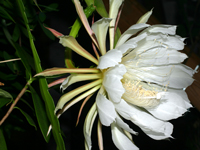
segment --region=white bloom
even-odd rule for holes
[[[153,26],[150,26],[143,31],[137,36],[128,40],[124,40],[123,37],[129,36],[124,33],[119,40],[116,49],[111,50],[100,58],[98,68],[104,71],[103,85],[107,93],[108,94],[103,94],[99,93],[97,97],[97,106],[100,111],[98,111],[102,124],[107,126],[111,124],[117,124],[117,118],[116,113],[120,114],[120,116],[132,122],[137,125],[150,137],[157,140],[163,139],[171,137],[173,129],[173,125],[166,121],[173,119],[175,119],[181,116],[186,112],[188,108],[192,107],[183,88],[185,88],[192,84],[193,80],[193,71],[194,70],[180,63],[188,57],[177,50],[182,50],[184,46],[183,39],[175,34],[176,26],[164,25],[157,25]],[[138,31],[134,26],[144,27],[144,24],[137,24],[132,27],[132,33],[135,33],[134,30]],[[125,33],[130,34],[127,30]],[[98,101],[102,101],[100,105]],[[108,116],[112,114],[112,118]],[[119,124],[115,129],[119,128]],[[114,137],[113,140],[117,140]],[[114,142],[117,146],[116,141]]]
[[[65,111],[73,105],[84,98],[86,98],[85,102],[98,90],[96,101],[91,108],[86,117],[84,126],[85,146],[86,149],[91,149],[91,133],[94,121],[98,112],[101,123],[106,126],[111,126],[112,139],[117,148],[121,150],[139,150],[133,143],[130,133],[137,134],[124,122],[122,118],[132,121],[136,125],[140,127],[149,137],[158,140],[170,138],[173,131],[173,125],[167,121],[180,117],[192,106],[189,101],[187,95],[183,89],[187,88],[193,81],[192,77],[194,72],[191,68],[181,64],[188,56],[178,51],[184,49],[184,39],[175,34],[176,26],[168,25],[155,25],[151,26],[146,23],[151,15],[152,11],[148,12],[140,18],[137,24],[133,25],[123,33],[114,48],[114,31],[118,10],[123,0],[110,0],[110,7],[109,18],[103,18],[96,22],[90,27],[78,0],[74,0],[77,11],[82,22],[91,38],[101,54],[101,57],[95,52],[97,59],[82,47],[78,43],[72,36],[64,36],[53,29],[49,29],[59,38],[62,45],[71,49],[78,54],[98,65],[97,68],[55,68],[44,71],[38,75],[54,75],[64,73],[78,73],[72,74],[65,80],[61,86],[63,90],[72,84],[81,81],[96,80],[71,91],[62,96],[58,102],[55,111],[62,109],[60,113],[58,113],[58,117]],[[107,53],[105,43],[108,28],[109,30],[110,44],[111,49]],[[99,141],[101,150],[103,146],[100,128],[98,125]]]

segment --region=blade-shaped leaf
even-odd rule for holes
[[[104,4],[102,0],[94,0],[94,6],[95,6],[98,13],[103,17],[108,18],[108,14],[105,8]]]
[[[1,12],[0,15],[3,17],[5,17],[11,20],[15,23],[16,23],[14,20],[5,9],[1,6],[0,7]]]
[[[37,131],[36,123],[35,125],[35,123],[31,117],[29,116],[31,115],[29,115],[24,111],[18,107],[15,106],[14,108],[17,108],[19,111],[20,109],[20,111],[25,117],[30,125],[34,126]]]
[[[0,129],[0,149],[3,150],[7,150],[7,147],[5,139],[3,133],[2,129]]]
[[[36,115],[40,129],[46,142],[48,142],[50,138],[50,136],[47,136],[48,127],[50,123],[48,119],[48,117],[46,113],[44,105],[38,94],[36,92],[32,86],[30,86],[30,88],[32,96],[34,106]]]

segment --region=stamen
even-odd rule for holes
[[[146,85],[150,88],[148,89],[146,89],[142,86],[146,83],[140,82],[142,81],[138,81],[132,80],[132,81],[125,79],[126,80],[122,80],[123,86],[125,89],[126,90],[122,97],[122,98],[128,102],[133,104],[139,106],[143,107],[148,108],[154,107],[158,105],[161,98],[161,96],[157,90],[157,87],[156,89],[151,87],[150,82]]]

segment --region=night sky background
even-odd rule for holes
[[[158,141],[152,139],[145,135],[138,127],[127,121],[134,130],[139,132],[139,136],[133,136],[133,140],[138,147],[142,150],[196,150],[200,149],[200,115],[199,111],[192,107],[183,117],[170,121],[174,126],[173,139]],[[147,11],[154,7],[154,11],[153,15],[161,22],[167,24],[177,24],[179,28],[178,30],[178,34],[184,37],[189,37],[187,40],[187,45],[191,47],[196,37],[197,31],[191,31],[191,28],[188,28],[188,21],[192,23],[193,29],[199,28],[198,24],[200,23],[199,14],[200,14],[199,7],[199,0],[137,0]],[[80,150],[84,149],[83,125],[86,114],[95,99],[93,98],[86,104],[77,127],[75,126],[78,112],[82,102],[80,102],[72,107],[64,113],[60,119],[60,124],[64,135],[64,139],[66,146],[66,150]],[[55,150],[56,146],[52,135],[49,143],[46,143],[38,127],[37,131],[27,123],[24,126],[25,131],[13,131],[10,139],[6,139],[8,150],[18,149],[25,150]],[[52,40],[46,37],[40,30],[42,30],[38,28],[32,34],[39,39],[36,40],[36,47],[42,62],[41,61],[43,68],[61,67],[65,67],[64,58],[64,47],[58,43],[58,39]],[[52,0],[44,0],[42,1],[38,1],[39,4],[48,5],[55,2],[59,4],[59,11],[47,13],[47,18],[45,22],[48,26],[66,35],[70,33],[70,28],[73,24],[77,16],[73,3],[69,0],[60,0],[56,1]],[[113,150],[117,149],[112,142],[110,127],[103,127],[104,150]],[[89,37],[84,28],[82,27],[79,33],[77,40],[86,50],[91,49],[91,42]],[[73,59],[75,63],[75,66],[84,67],[88,67],[91,65],[89,61],[73,53]],[[56,104],[62,94],[58,87],[50,89],[50,92],[54,99]],[[96,129],[97,122],[95,122],[92,134],[93,150],[97,150],[98,148]],[[198,45],[193,50],[198,56],[199,54]],[[101,17],[96,14],[94,18],[97,19]],[[187,15],[183,15],[184,11]],[[91,17],[88,21],[91,22]],[[82,6],[86,7],[86,4]],[[66,92],[71,89],[69,89],[64,92]]]

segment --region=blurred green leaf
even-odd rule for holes
[[[85,1],[88,7],[89,6],[94,4],[94,0],[85,0]]]
[[[23,86],[20,82],[16,81],[14,82],[11,83],[11,84],[14,88],[15,86],[15,89],[19,90],[20,92],[22,88],[23,90]]]
[[[0,89],[0,109],[2,107],[6,104],[13,100],[13,98],[11,94],[6,91],[2,89]]]
[[[49,119],[48,121],[48,117],[45,110],[45,107],[42,101],[39,96],[36,92],[33,87],[30,86],[30,88],[32,96],[34,106],[36,115],[38,122],[40,128],[44,138],[46,142],[48,142],[50,138],[50,136],[47,137],[46,135],[47,135],[48,128],[50,124]]]
[[[20,27],[20,29],[24,35],[28,38],[29,38],[27,31],[28,30],[24,27],[22,26],[18,26]]]
[[[102,0],[94,0],[94,4],[96,7],[97,12],[103,17],[108,17],[108,14],[105,8],[104,4]]]
[[[24,66],[28,72],[31,77],[31,67],[33,64],[33,60],[31,56],[21,47],[18,45],[20,44],[14,43],[15,47],[16,51],[17,49],[17,54],[21,59],[22,62]]]
[[[11,99],[13,99],[12,95],[6,91],[2,89],[0,89],[0,97]]]
[[[0,11],[1,9],[0,14],[4,19],[4,17],[11,20],[15,23],[16,23],[14,20],[2,6],[0,6]]]
[[[39,14],[39,18],[41,22],[45,22],[43,21],[47,18],[46,17],[45,13],[41,12]]]
[[[35,123],[31,117],[29,116],[31,115],[29,115],[21,109],[20,108],[15,106],[14,108],[19,109],[17,110],[21,110],[20,111],[25,117],[30,125],[34,126],[37,131],[36,123],[35,125]]]
[[[24,99],[21,98],[20,101],[21,101],[27,105],[30,109],[34,111],[33,107]]]
[[[35,4],[38,8],[40,11],[41,13],[42,11],[38,5],[37,1],[35,0],[33,0]]]
[[[0,43],[7,44],[8,44],[7,40],[5,39],[0,39]]]
[[[5,139],[3,133],[2,129],[0,129],[0,150],[7,150],[7,147]]]
[[[19,38],[20,34],[20,30],[18,26],[19,25],[15,25],[14,31],[13,32],[12,39],[15,43]]]
[[[41,5],[38,6],[41,6],[45,8],[44,12],[45,11],[60,11],[57,9],[58,5],[57,3],[53,3],[47,6]]]
[[[47,29],[44,27],[44,25],[43,25],[40,23],[39,23],[43,31],[51,40],[55,40],[55,36]],[[45,25],[45,26],[46,26],[47,25]]]
[[[11,103],[11,99],[5,98],[1,98],[0,96],[0,108],[9,103],[10,101]]]
[[[13,62],[6,62],[6,64],[10,70],[14,73],[15,73],[14,66],[13,67]],[[12,57],[5,51],[3,51],[4,59],[7,60],[12,59]]]
[[[11,81],[16,79],[17,75],[11,74],[6,74],[2,72],[0,72],[0,78],[4,80],[5,81]]]

